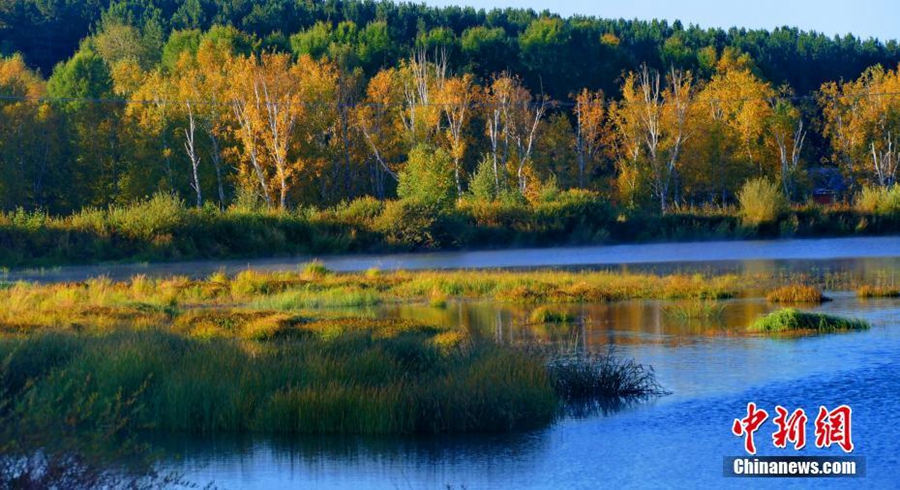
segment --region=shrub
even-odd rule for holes
[[[108,210],[109,220],[118,232],[127,237],[135,240],[152,241],[164,235],[170,235],[180,226],[186,222],[187,211],[183,201],[175,196],[164,193],[157,193],[147,201],[131,206],[113,206]]]
[[[872,215],[881,216],[895,216],[900,215],[900,186],[896,185],[890,188],[876,187],[864,187],[858,196],[855,205],[856,209],[860,212]]]
[[[494,173],[492,156],[485,154],[479,163],[469,182],[468,190],[470,195],[474,200],[484,202],[490,202],[495,200],[499,197],[499,192],[497,178]]]
[[[453,167],[450,155],[443,149],[420,144],[411,151],[405,167],[399,174],[397,192],[401,200],[413,201],[426,206],[440,208],[446,208],[452,206],[457,197],[453,174]]]
[[[776,222],[778,218],[789,210],[789,204],[777,185],[764,178],[756,178],[745,183],[738,195],[742,220],[745,225],[756,226],[763,224]]]
[[[384,210],[384,203],[370,196],[367,196],[352,200],[348,203],[344,203],[338,206],[334,209],[334,213],[337,220],[342,223],[354,224],[360,226],[364,226],[371,225],[375,220]]]
[[[436,220],[437,210],[432,207],[417,201],[401,201],[386,202],[384,211],[375,224],[375,229],[383,234],[388,244],[393,246],[430,248],[437,245],[432,229]]]

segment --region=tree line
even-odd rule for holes
[[[277,209],[330,205],[364,196],[409,198],[444,205],[463,198],[483,200],[533,200],[555,189],[587,189],[629,208],[665,211],[679,205],[731,204],[746,180],[764,177],[778,183],[785,197],[801,202],[818,186],[853,192],[865,186],[893,187],[897,167],[900,96],[896,44],[826,37],[794,30],[724,32],[667,24],[559,17],[522,10],[485,11],[372,2],[260,3],[243,16],[223,2],[84,3],[78,8],[93,30],[44,78],[43,68],[61,56],[15,37],[20,30],[75,13],[48,13],[24,2],[2,8],[3,50],[21,50],[0,60],[0,207],[66,211],[138,200],[159,191],[176,194],[199,207],[251,202]]]

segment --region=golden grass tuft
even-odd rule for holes
[[[771,303],[802,303],[817,304],[831,300],[825,296],[819,288],[812,286],[796,284],[779,287],[769,291],[766,295],[767,301]]]
[[[862,298],[896,298],[900,297],[900,288],[892,286],[885,286],[863,285],[858,287],[856,291],[857,297]]]

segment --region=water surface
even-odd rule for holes
[[[651,301],[571,306],[580,318],[570,326],[528,324],[529,307],[499,306],[488,303],[451,304],[445,311],[423,305],[389,306],[362,312],[371,315],[426,319],[439,323],[456,323],[507,340],[526,339],[569,343],[582,348],[605,351],[613,344],[618,352],[652,365],[671,395],[617,411],[565,418],[548,429],[515,434],[387,438],[351,437],[169,439],[165,448],[184,457],[167,461],[166,468],[181,471],[196,482],[212,481],[226,488],[269,488],[289,486],[305,488],[473,488],[723,487],[760,488],[810,485],[810,480],[723,479],[722,458],[742,455],[742,441],[729,433],[732,419],[743,416],[749,400],[773,413],[776,404],[813,413],[822,405],[832,407],[846,403],[853,407],[854,454],[867,458],[866,478],[814,480],[818,487],[895,488],[900,478],[900,427],[896,422],[900,416],[900,300],[859,301],[850,294],[833,294],[837,299],[816,310],[868,319],[874,327],[866,332],[791,338],[750,337],[740,333],[749,321],[773,307],[754,299],[729,301],[720,318],[710,321],[684,322],[667,313],[665,303]],[[771,447],[771,418],[756,436],[760,455],[798,454]],[[800,454],[841,455],[840,449],[815,449],[811,441]]]
[[[0,277],[7,280],[25,280],[45,282],[78,281],[97,276],[108,276],[113,279],[126,279],[136,274],[152,276],[184,275],[202,277],[221,270],[232,274],[249,268],[266,271],[297,270],[298,266],[313,259],[321,260],[331,270],[342,272],[362,271],[371,268],[392,270],[575,267],[610,268],[627,267],[666,270],[693,269],[716,271],[743,271],[770,272],[778,270],[900,270],[900,237],[854,237],[844,238],[755,241],[691,242],[554,248],[369,255],[304,256],[289,258],[126,264],[108,264],[13,270]]]

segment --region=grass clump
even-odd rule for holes
[[[306,277],[312,279],[321,279],[332,272],[326,267],[322,261],[318,260],[314,260],[301,266],[302,274]]]
[[[605,355],[593,353],[571,353],[552,356],[548,364],[552,382],[557,393],[565,400],[575,402],[589,399],[643,397],[657,395],[664,395],[669,393],[657,382],[652,367],[646,367],[630,359],[619,356],[611,351]]]
[[[668,305],[664,308],[664,312],[671,317],[684,321],[697,320],[707,320],[720,318],[725,310],[725,304],[716,299],[697,297],[689,300],[681,301]]]
[[[544,307],[539,307],[532,311],[529,318],[532,323],[542,323],[546,324],[550,323],[555,324],[567,324],[576,321],[577,317],[574,315],[566,311]]]
[[[766,301],[773,303],[804,303],[819,304],[830,300],[822,292],[819,288],[812,286],[794,284],[780,287],[769,291],[766,295]]]
[[[123,430],[204,433],[222,432],[388,434],[490,431],[503,431],[545,426],[559,416],[563,404],[574,397],[618,397],[657,393],[652,376],[630,361],[593,358],[564,360],[467,334],[466,330],[426,325],[408,320],[385,320],[330,316],[294,316],[284,312],[193,308],[152,326],[122,324],[104,331],[52,329],[0,337],[0,415],[11,414],[10,424],[62,425],[78,420],[68,431],[89,430],[104,422],[103,415],[120,409],[123,402],[136,409],[120,422]]]
[[[443,309],[447,307],[448,303],[448,295],[438,288],[434,287],[429,295],[428,302],[430,306],[434,308]]]
[[[866,330],[870,328],[868,322],[862,320],[845,318],[828,314],[805,312],[790,308],[786,308],[772,313],[755,321],[748,329],[752,332],[765,333],[783,333],[800,332],[829,333],[833,332]]]
[[[764,224],[777,222],[780,216],[789,211],[789,203],[777,185],[765,178],[758,178],[746,182],[738,194],[738,198],[740,206],[740,215],[744,225],[755,227]]]
[[[896,287],[884,286],[863,285],[856,289],[856,293],[858,298],[896,298],[900,297],[900,288]]]

